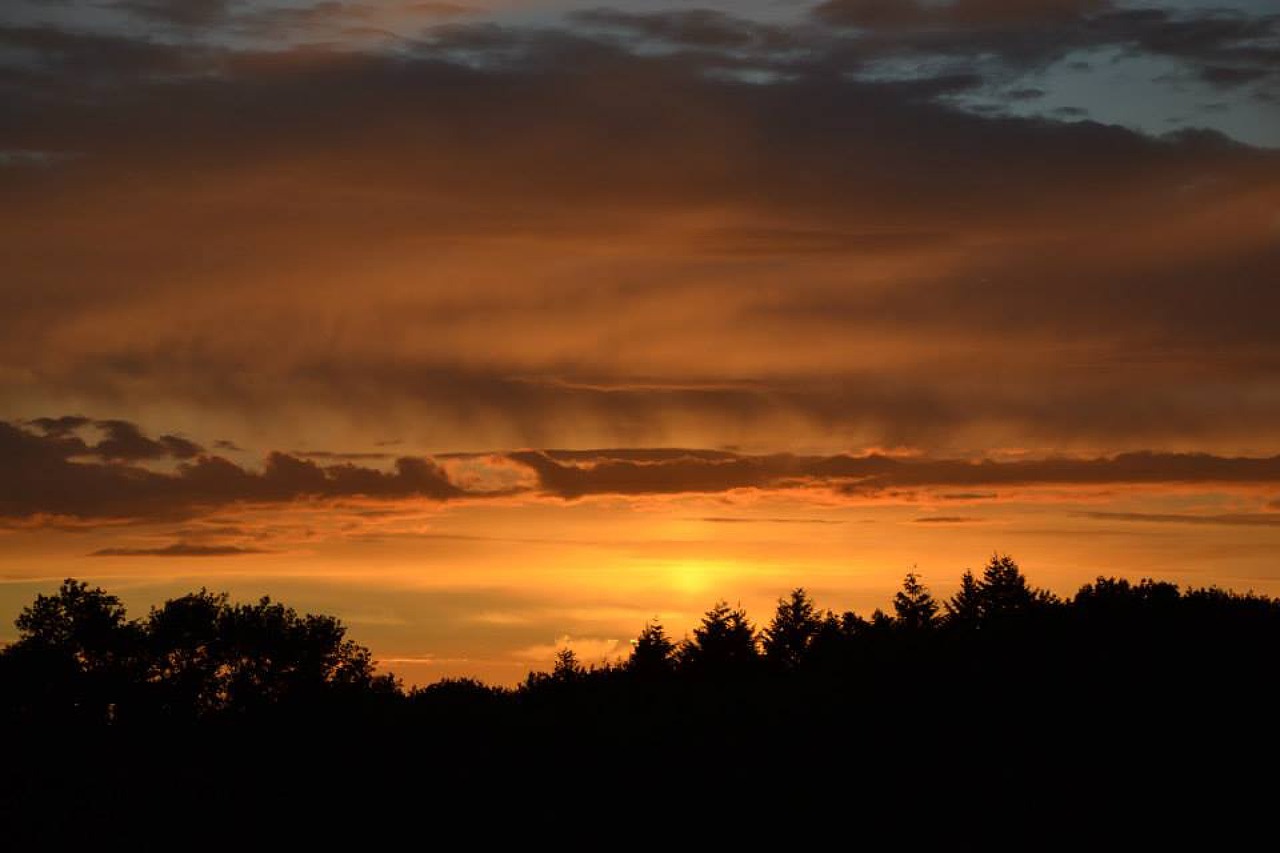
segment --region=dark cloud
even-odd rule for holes
[[[101,420],[92,424],[104,432],[104,437],[90,448],[93,454],[107,460],[135,461],[170,457],[178,459],[190,459],[203,452],[203,447],[179,436],[164,435],[154,440],[145,436],[135,424],[120,420]]]
[[[1164,8],[1123,8],[1109,0],[1054,0],[1032,3],[1015,0],[958,0],[931,4],[910,0],[830,0],[816,8],[817,17],[829,23],[859,28],[867,34],[861,42],[866,49],[883,54],[936,53],[972,58],[992,54],[1016,65],[1045,65],[1075,52],[1117,47],[1139,54],[1156,55],[1187,61],[1212,81],[1215,69],[1231,69],[1226,76],[1256,72],[1256,78],[1274,73],[1280,60],[1280,50],[1275,39],[1280,27],[1280,15],[1221,9],[1179,10]]]
[[[49,26],[7,26],[0,22],[0,45],[14,51],[17,60],[0,73],[0,78],[29,87],[40,93],[37,98],[54,94],[67,98],[87,86],[179,78],[215,70],[218,59],[225,52],[201,46],[182,45],[120,35],[71,31]]]
[[[1280,456],[1264,458],[1225,458],[1206,454],[1130,453],[1095,459],[1053,458],[1002,462],[991,460],[900,459],[883,456],[799,456],[795,455],[737,456],[727,459],[700,459],[672,450],[664,461],[633,462],[607,458],[563,464],[538,451],[511,452],[507,457],[531,468],[537,475],[541,492],[570,500],[596,494],[667,494],[689,492],[717,492],[743,488],[785,488],[803,486],[827,486],[852,496],[873,496],[904,489],[996,485],[1026,487],[1046,485],[1071,486],[1202,484],[1269,484],[1280,480]]]
[[[1241,68],[1206,65],[1199,70],[1203,79],[1217,86],[1225,88],[1232,88],[1247,84],[1266,77],[1270,72],[1264,68]]]
[[[741,517],[709,516],[700,518],[697,520],[708,523],[729,524],[755,524],[759,523],[772,524],[805,524],[834,525],[843,524],[843,521],[834,519],[800,518],[763,518]]]
[[[601,8],[571,13],[570,18],[577,23],[622,30],[643,37],[691,47],[722,49],[762,48],[777,49],[795,46],[796,38],[786,29],[732,16],[719,11],[707,9],[674,10],[643,13],[634,13],[612,9]]]
[[[601,458],[589,464],[561,464],[540,451],[522,451],[508,454],[509,459],[534,469],[543,492],[559,497],[572,499],[595,494],[669,494],[689,492],[717,492],[741,488],[760,488],[778,484],[793,468],[797,476],[801,474],[793,456],[756,457],[736,456],[723,459],[703,459],[676,451],[662,462],[640,462]]]
[[[738,257],[761,255],[867,254],[899,252],[912,249],[935,247],[946,244],[951,235],[943,231],[925,231],[906,229],[887,229],[857,233],[780,227],[776,228],[724,228],[710,229],[698,242],[697,248],[712,253],[721,253]]]
[[[1086,459],[1048,458],[1010,461],[901,458],[878,455],[750,455],[725,451],[639,448],[594,451],[530,450],[469,456],[480,464],[527,466],[537,479],[534,493],[568,500],[600,495],[645,495],[723,492],[742,488],[777,489],[820,487],[859,497],[889,496],[921,489],[937,489],[952,500],[994,496],[987,492],[949,492],[957,487],[1098,486],[1196,484],[1270,485],[1280,481],[1280,457],[1254,458],[1147,452]],[[115,457],[101,462],[83,461],[94,455],[80,439],[0,422],[0,463],[10,475],[0,484],[0,516],[19,519],[43,515],[88,518],[154,519],[196,516],[233,504],[275,504],[315,498],[418,498],[444,500],[495,492],[465,492],[431,459],[399,457],[390,472],[346,462],[324,466],[293,454],[270,452],[260,470],[248,469],[217,456],[203,455],[178,463],[172,472],[156,472]],[[764,519],[781,523],[818,523],[816,519]],[[728,517],[708,517],[712,521],[761,521]],[[528,488],[511,485],[504,493],[517,494]]]
[[[1179,524],[1271,527],[1280,527],[1280,515],[1250,513],[1194,515],[1190,514],[1120,512],[1091,511],[1077,514],[1083,517],[1100,520]]]
[[[202,545],[179,542],[164,547],[148,548],[135,548],[119,547],[100,549],[87,555],[93,557],[219,557],[269,553],[261,549],[224,545]]]
[[[463,495],[430,460],[406,457],[395,460],[392,472],[366,468],[348,463],[324,466],[283,453],[270,453],[261,471],[246,469],[218,456],[202,455],[191,461],[180,462],[172,473],[155,472],[129,463],[138,456],[101,454],[107,462],[79,461],[91,452],[80,439],[40,434],[0,421],[0,465],[7,475],[0,483],[0,517],[25,518],[43,515],[88,518],[157,518],[190,516],[232,504],[279,503],[308,498],[419,498],[445,500]],[[124,454],[145,446],[123,441]]]
[[[41,429],[46,435],[61,437],[73,433],[77,430],[90,425],[92,420],[82,416],[63,416],[55,418],[41,417],[26,422]]]
[[[868,29],[909,30],[923,29],[980,30],[1055,26],[1080,20],[1084,16],[1113,8],[1111,0],[1040,0],[1028,3],[1023,0],[952,0],[948,2],[921,2],[917,0],[830,0],[817,8],[817,15],[826,20]]]
[[[226,21],[230,16],[233,0],[117,0],[112,6],[149,20],[185,27],[206,27]]]
[[[983,519],[975,517],[949,516],[933,516],[929,517],[920,517],[913,519],[913,523],[930,524],[960,524],[981,522]]]
[[[378,452],[350,452],[328,451],[292,451],[290,455],[298,458],[309,459],[354,461],[383,460],[393,458],[393,454]]]

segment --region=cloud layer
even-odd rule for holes
[[[938,457],[1009,448],[1102,455],[1145,450],[1264,456],[1275,452],[1277,271],[1280,267],[1280,156],[1202,127],[1163,135],[1025,111],[1058,89],[1066,65],[1140,61],[1178,79],[1188,111],[1210,90],[1265,123],[1273,111],[1276,15],[1255,4],[1209,12],[1069,0],[1038,4],[966,0],[928,4],[833,0],[786,18],[754,8],[581,9],[531,20],[398,5],[395,22],[360,4],[315,5],[302,20],[256,4],[116,3],[120,25],[76,26],[34,13],[2,23],[6,150],[47,153],[0,166],[7,203],[0,219],[7,274],[0,296],[0,417],[30,418],[48,411],[93,411],[236,438],[256,453],[312,445],[365,455],[392,436],[418,454],[510,447],[741,446],[760,454],[909,446]],[[101,461],[198,460],[202,451],[175,432],[146,444],[117,426],[99,449]],[[1108,96],[1084,93],[1083,115]]]
[[[233,504],[282,503],[309,498],[340,498],[344,497],[449,499],[460,494],[437,466],[427,460],[407,457],[396,460],[391,472],[362,467],[347,463],[324,466],[286,453],[270,453],[260,470],[249,470],[219,456],[203,454],[163,471],[136,465],[137,456],[119,455],[118,435],[131,435],[139,448],[150,442],[135,425],[113,422],[107,438],[93,445],[76,436],[45,433],[0,421],[0,462],[7,475],[0,484],[0,517],[19,519],[44,516],[102,519],[166,520],[195,515]]]
[[[63,418],[24,426],[0,422],[0,462],[9,474],[0,487],[0,519],[118,519],[151,522],[212,514],[228,506],[287,505],[303,501],[365,499],[378,501],[512,498],[575,500],[600,496],[649,496],[716,494],[746,489],[769,493],[803,488],[828,490],[833,496],[861,500],[898,497],[918,489],[937,493],[940,500],[978,500],[996,497],[996,492],[956,492],[963,488],[1024,489],[1038,487],[1209,486],[1270,487],[1280,481],[1280,457],[1230,458],[1206,454],[1130,453],[1098,458],[1055,457],[1012,461],[899,458],[882,455],[752,455],[726,451],[673,449],[631,449],[586,451],[536,450],[431,458],[399,457],[388,470],[345,462],[326,465],[292,454],[272,451],[258,468],[244,466],[217,455],[179,456],[165,468],[145,467],[114,450],[118,434],[129,434],[141,447],[152,441],[134,424],[111,421],[107,436],[95,444],[48,424],[94,423],[85,419]],[[138,554],[188,555],[182,542],[167,549],[145,549]],[[1221,523],[1254,523],[1265,516],[1215,515]],[[918,519],[932,522],[971,520],[959,515]],[[529,477],[512,476],[512,468],[527,470]],[[1174,516],[1141,516],[1153,520],[1169,520]],[[340,458],[346,454],[331,452],[315,455]],[[1140,520],[1138,515],[1106,515]]]

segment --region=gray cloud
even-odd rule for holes
[[[689,492],[715,492],[744,488],[785,488],[811,485],[828,486],[848,495],[869,496],[902,489],[1000,485],[1021,487],[1045,485],[1232,484],[1262,485],[1280,481],[1280,456],[1264,458],[1225,458],[1207,454],[1129,453],[1094,459],[1052,458],[1014,461],[923,459],[900,459],[883,456],[802,456],[787,454],[704,459],[673,449],[660,461],[637,462],[602,456],[590,463],[581,457],[572,463],[561,463],[538,451],[511,452],[507,457],[535,471],[542,492],[569,500],[597,494],[665,494]]]
[[[1280,515],[1259,513],[1209,514],[1205,515],[1164,513],[1114,512],[1096,511],[1092,512],[1077,513],[1079,516],[1092,519],[1114,521],[1128,521],[1146,523],[1272,527],[1280,527]]]
[[[1119,47],[1146,54],[1172,57],[1194,63],[1212,80],[1214,68],[1228,68],[1240,73],[1256,70],[1261,77],[1274,72],[1280,57],[1275,40],[1280,24],[1280,15],[1222,9],[1182,10],[1155,7],[1125,9],[1109,0],[1060,0],[1032,3],[1004,0],[956,0],[944,3],[926,3],[904,0],[830,0],[815,9],[820,20],[859,28],[867,34],[866,45],[884,53],[930,52],[975,57],[981,54],[995,54],[1015,64],[1045,65],[1077,51]]]
[[[781,489],[821,486],[849,496],[872,497],[923,489],[940,490],[943,497],[966,499],[995,496],[983,491],[955,492],[955,488],[1199,484],[1258,486],[1280,482],[1280,456],[1258,458],[1147,452],[1095,458],[1042,458],[1011,461],[788,454],[753,455],[715,450],[640,448],[603,450],[525,450],[499,454],[441,455],[440,461],[471,459],[480,464],[513,464],[529,468],[537,487],[512,486],[501,494],[531,494],[571,500],[598,495],[650,495],[724,492],[737,489]],[[192,460],[178,461],[171,472],[152,471],[115,457],[98,462],[83,461],[87,450],[81,439],[0,422],[0,462],[10,474],[0,485],[0,518],[21,519],[44,515],[84,518],[161,519],[199,516],[234,504],[279,504],[315,498],[421,498],[438,501],[495,494],[491,491],[468,493],[451,482],[436,460],[410,457],[397,458],[390,472],[346,462],[323,466],[293,454],[270,452],[260,470],[248,469],[217,456],[202,454]],[[704,520],[719,522],[821,523],[813,519],[753,519],[717,516]],[[1270,516],[1216,516],[1249,524]],[[958,515],[916,519],[925,522],[955,521]],[[135,426],[130,433],[146,438]]]
[[[152,548],[135,548],[119,547],[100,549],[87,555],[93,557],[217,557],[236,556],[269,553],[261,549],[224,545],[203,545],[178,542],[167,546]]]
[[[615,9],[599,8],[571,13],[570,18],[576,23],[615,29],[646,38],[690,47],[714,49],[780,49],[797,46],[798,37],[785,28],[733,16],[717,10],[705,9],[670,10],[643,13],[634,13]]]
[[[206,27],[224,22],[229,18],[234,4],[233,0],[116,0],[111,6],[153,21],[185,27]]]
[[[804,524],[833,525],[844,524],[842,520],[832,519],[802,518],[762,518],[740,517],[710,516],[696,519],[703,522],[722,524]]]
[[[270,453],[261,471],[248,470],[218,456],[201,455],[193,460],[180,462],[173,472],[157,472],[131,464],[129,456],[107,455],[107,462],[76,461],[87,454],[81,439],[35,433],[6,422],[0,422],[0,464],[8,475],[0,483],[0,517],[20,519],[43,515],[88,518],[158,518],[191,516],[236,503],[282,503],[310,497],[329,498],[423,498],[443,501],[463,494],[432,461],[409,457],[397,459],[391,472],[345,464],[324,466],[283,453]],[[128,433],[146,439],[131,423]]]

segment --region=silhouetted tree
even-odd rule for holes
[[[117,597],[85,583],[66,578],[55,595],[38,595],[31,605],[25,608],[15,621],[20,637],[6,652],[29,682],[22,686],[36,706],[43,706],[42,713],[65,714],[92,721],[104,721],[116,718],[121,709],[135,697],[141,682],[141,630],[126,620],[125,609]]]
[[[1135,585],[1124,579],[1099,577],[1091,584],[1087,584],[1078,591],[1073,600],[1075,606],[1086,611],[1128,611],[1138,607],[1174,607],[1180,598],[1178,585],[1145,578]]]
[[[556,653],[555,662],[552,672],[552,678],[561,683],[577,681],[585,675],[586,671],[571,648],[563,648]]]
[[[684,642],[677,653],[681,669],[712,675],[725,675],[744,671],[759,660],[756,632],[742,608],[731,608],[723,599],[706,612],[699,627],[694,629],[692,638]]]
[[[894,607],[897,626],[910,630],[926,630],[934,627],[937,621],[938,605],[929,591],[920,583],[918,575],[914,572],[909,572],[905,577],[902,588],[894,597]]]
[[[126,611],[118,598],[99,588],[89,588],[87,583],[65,579],[55,595],[38,595],[32,604],[22,610],[15,623],[20,633],[18,645],[53,651],[66,655],[87,672],[115,666],[130,651],[138,636],[138,630],[126,621]]]
[[[181,716],[198,716],[222,709],[229,701],[228,684],[236,662],[229,654],[222,632],[222,620],[229,607],[227,594],[213,594],[204,589],[167,602],[151,610],[145,624],[149,657],[147,679],[157,695],[163,713]]]
[[[1025,615],[1035,610],[1059,603],[1058,598],[1048,591],[1031,588],[1016,562],[1009,555],[994,555],[984,568],[981,579],[975,579],[972,572],[966,571],[962,577],[960,590],[947,604],[947,622],[952,625],[974,627],[1015,616]]]
[[[868,628],[878,633],[886,633],[894,628],[894,619],[881,609],[876,607],[869,620]]]
[[[634,674],[644,677],[654,677],[668,673],[672,670],[675,645],[667,636],[661,622],[654,621],[645,625],[638,638],[634,642],[631,656],[627,664],[627,669]]]
[[[975,577],[969,569],[962,574],[959,591],[945,603],[946,623],[951,626],[973,628],[979,625],[983,613],[982,594]]]
[[[819,623],[818,628],[809,645],[807,660],[818,668],[830,670],[847,661],[851,650],[865,632],[868,626],[866,622],[850,610],[838,616],[828,609],[823,615]]]
[[[307,699],[328,692],[355,693],[364,690],[390,689],[387,676],[375,676],[370,650],[347,639],[345,626],[335,617],[310,614],[299,616],[295,610],[264,597],[256,603],[223,607],[218,614],[218,631],[222,663],[226,668],[226,703],[229,708],[243,710],[266,704]]]
[[[1036,602],[1036,596],[1015,561],[1007,555],[994,555],[985,567],[979,585],[982,616],[984,620],[1026,613],[1033,608]]]
[[[822,628],[822,619],[812,600],[803,588],[795,588],[786,599],[779,599],[773,620],[762,632],[764,652],[767,660],[776,667],[786,671],[794,671],[802,666],[812,642]]]

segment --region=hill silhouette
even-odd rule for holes
[[[371,842],[374,811],[444,820],[471,813],[505,816],[486,832],[565,839],[612,820],[615,830],[742,832],[747,839],[794,822],[796,833],[857,826],[863,838],[883,832],[900,847],[1050,847],[1127,816],[1106,838],[1144,846],[1176,824],[1131,819],[1143,809],[1176,807],[1191,815],[1224,798],[1246,811],[1270,790],[1280,602],[1265,596],[1100,577],[1067,599],[1032,586],[1013,559],[996,554],[979,573],[966,572],[956,596],[941,602],[911,573],[887,610],[864,616],[822,610],[801,587],[780,600],[770,622],[757,626],[742,609],[717,601],[687,638],[676,642],[659,623],[643,625],[628,661],[586,666],[570,650],[511,690],[456,678],[409,690],[375,669],[372,657],[332,616],[305,615],[265,598],[247,605],[204,590],[174,599],[131,621],[116,596],[71,579],[26,607],[16,621],[21,636],[0,654],[0,721],[8,733],[1,813],[10,838],[39,843],[118,841],[150,846],[164,828],[204,827],[202,839],[335,837],[349,831]]]

